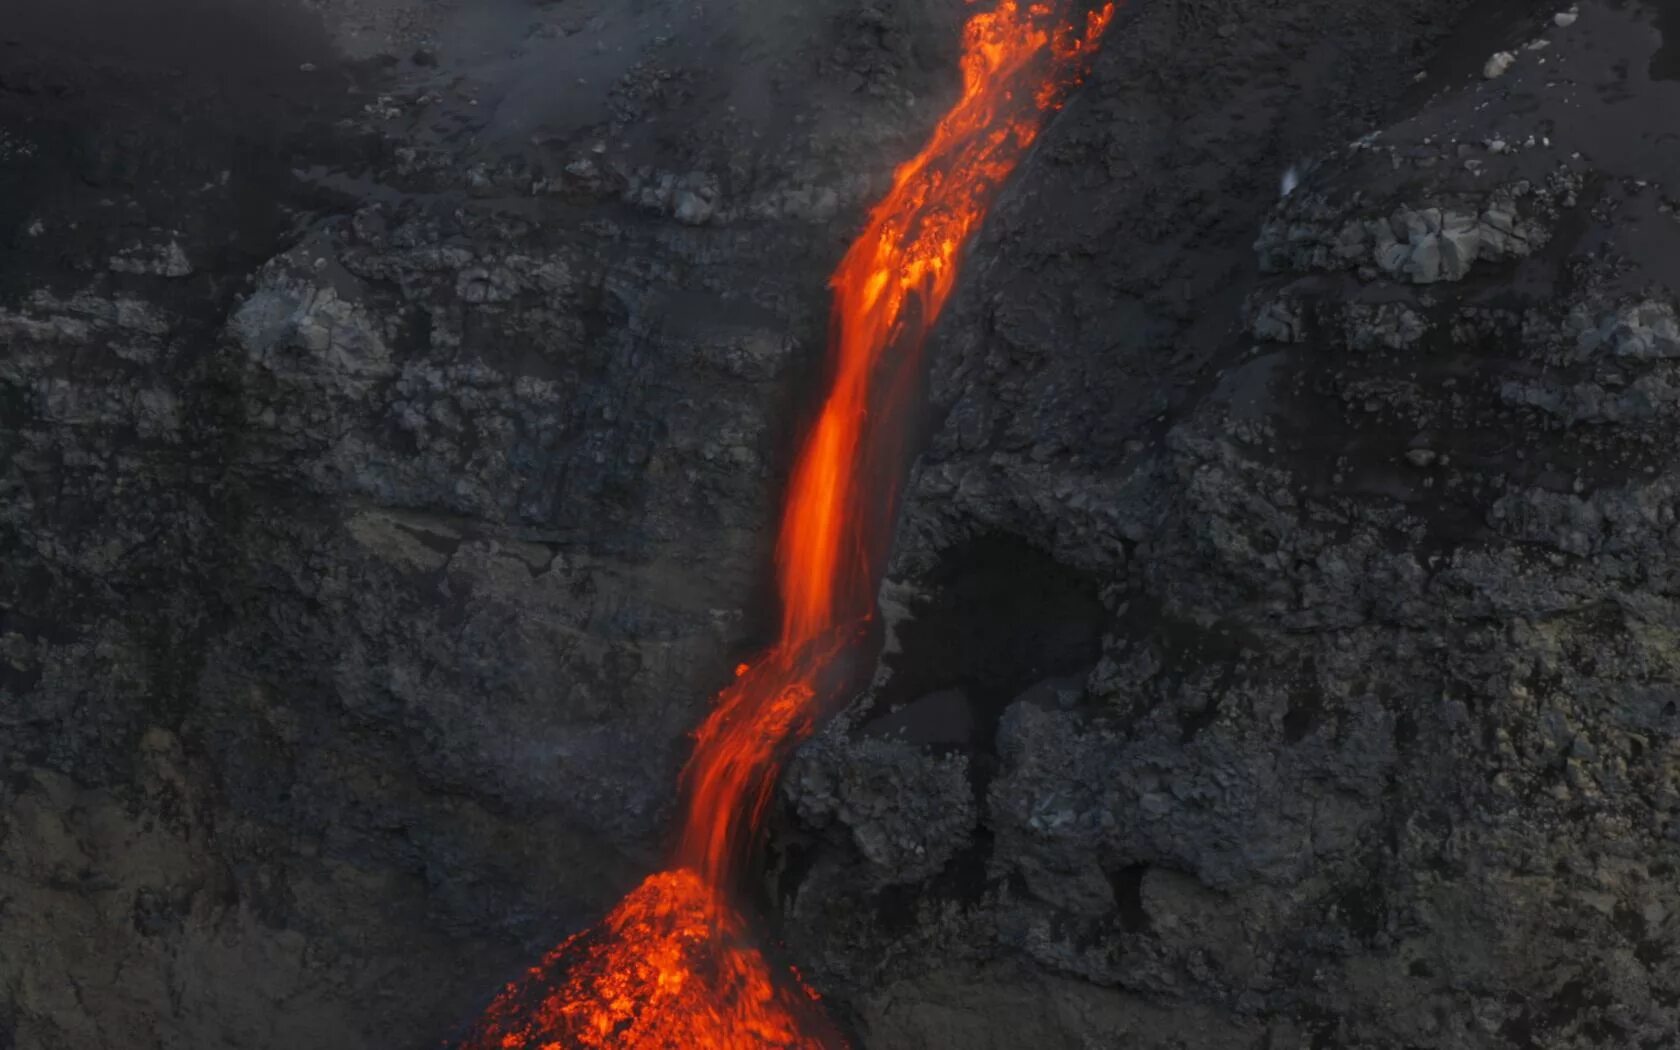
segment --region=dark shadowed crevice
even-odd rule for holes
[[[929,596],[897,630],[901,651],[883,657],[893,676],[876,699],[865,733],[895,736],[942,750],[961,750],[975,756],[972,770],[983,785],[1002,711],[1037,682],[1083,674],[1099,659],[1104,611],[1093,579],[1015,538],[995,535],[978,538],[947,551],[929,582]]]
[[[1142,885],[1150,867],[1145,864],[1134,864],[1119,869],[1109,874],[1116,901],[1121,930],[1130,933],[1141,933],[1151,931],[1153,924],[1142,900]]]
[[[1657,24],[1663,35],[1663,44],[1650,60],[1649,75],[1653,80],[1680,80],[1680,0],[1653,0],[1653,5],[1656,9]]]

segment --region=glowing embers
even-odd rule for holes
[[[746,924],[717,888],[730,885],[733,867],[748,847],[745,837],[758,827],[787,749],[810,734],[820,708],[818,696],[834,692],[832,676],[845,674],[842,657],[851,639],[847,632],[831,632],[829,637],[790,653],[777,649],[753,665],[741,665],[697,734],[696,748],[683,777],[689,812],[678,857],[682,868],[653,875],[626,897],[600,924],[566,941],[493,1002],[461,1050],[560,1050],[613,1047],[631,1050],[765,1050],[821,1050],[845,1045],[815,1005],[815,997],[791,970],[773,969],[751,942]]]
[[[902,443],[919,375],[922,344],[955,285],[962,250],[1001,187],[1038,135],[1045,114],[1079,78],[1115,11],[1111,3],[1076,20],[1066,4],[1036,3],[1024,9],[1014,0],[1002,0],[993,10],[972,15],[964,30],[963,91],[918,156],[896,169],[892,190],[877,204],[831,280],[835,337],[830,349],[833,374],[829,393],[797,462],[788,493],[778,548],[779,581],[783,606],[783,645],[796,646],[870,613],[904,458]]]
[[[699,872],[712,886],[727,887],[733,883],[734,868],[747,851],[750,839],[759,827],[786,753],[814,731],[823,699],[837,694],[846,672],[841,659],[851,639],[848,632],[834,631],[796,650],[777,648],[753,665],[740,665],[735,681],[720,692],[708,718],[697,731],[694,751],[683,773],[682,785],[688,806],[676,863]]]
[[[775,972],[747,937],[744,922],[692,871],[678,870],[651,875],[599,924],[563,943],[494,1000],[463,1045],[463,1050],[570,1050],[574,1048],[648,1048],[652,1050],[819,1050],[839,1044],[810,997],[787,972]]]
[[[833,275],[834,319],[829,392],[793,467],[777,550],[783,628],[777,645],[757,663],[741,666],[699,731],[683,780],[685,819],[675,870],[650,877],[598,926],[569,940],[495,1000],[465,1045],[468,1050],[555,1050],[612,1046],[629,1050],[816,1048],[842,1045],[790,971],[772,969],[748,941],[745,925],[725,901],[738,865],[756,837],[783,760],[843,694],[849,645],[870,615],[888,548],[895,502],[901,484],[925,338],[954,288],[963,248],[1054,107],[1082,73],[1113,13],[1113,4],[1076,18],[1069,3],[999,1],[994,9],[972,15],[964,31],[963,91],[922,152],[895,172],[894,183]]]

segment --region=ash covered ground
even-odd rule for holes
[[[884,644],[874,685],[792,764],[754,888],[771,937],[863,1048],[1669,1049],[1680,1026],[1680,616],[1675,413],[1680,413],[1680,4],[1131,0],[1093,73],[995,207],[932,346],[931,413],[882,598]],[[0,1047],[423,1048],[459,1029],[502,981],[605,909],[663,857],[688,732],[731,669],[771,634],[770,547],[792,442],[821,377],[829,273],[867,208],[954,94],[959,0],[358,2],[26,0],[0,31]]]

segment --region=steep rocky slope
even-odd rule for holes
[[[538,949],[591,916],[659,855],[685,732],[759,632],[769,524],[800,395],[822,352],[824,277],[852,219],[924,121],[910,90],[949,82],[947,48],[919,57],[892,43],[897,24],[943,17],[934,41],[953,33],[955,6],[869,19],[848,5],[811,6],[809,25],[749,19],[750,11],[528,9],[410,9],[389,61],[357,50],[372,9],[326,11],[341,41],[255,6],[184,4],[130,18],[94,4],[40,8],[7,34],[3,404],[4,800],[0,1041],[21,1046],[432,1046]],[[855,95],[803,85],[787,106],[753,115],[749,73],[769,80],[841,65],[870,78]]]
[[[993,215],[934,348],[933,418],[883,599],[887,640],[876,687],[801,755],[786,783],[761,890],[787,949],[865,1046],[1659,1047],[1680,1021],[1671,940],[1675,728],[1666,537],[1674,511],[1666,413],[1675,345],[1674,61],[1671,11],[1585,2],[1564,27],[1539,5],[1133,0],[1097,69]],[[136,16],[85,0],[32,7],[0,40],[0,1046],[435,1046],[505,977],[608,904],[660,854],[685,734],[730,666],[765,636],[767,547],[789,446],[822,361],[826,274],[895,161],[911,151],[950,93],[959,1],[649,4],[322,0],[306,8],[180,0]],[[1278,178],[1295,163],[1303,184],[1279,204]]]
[[[1244,56],[1285,40],[1233,39],[1225,82],[1169,137],[1151,138],[1132,77],[1181,60],[1182,46],[1129,56],[1152,12],[1116,43],[1108,78],[1064,121],[993,226],[936,370],[942,415],[901,535],[880,689],[804,755],[783,786],[789,809],[777,899],[827,987],[853,988],[865,1045],[1217,1047],[1668,1047],[1680,1025],[1680,967],[1672,953],[1679,853],[1672,394],[1680,225],[1672,193],[1680,158],[1668,120],[1680,98],[1657,10],[1585,3],[1557,18],[1514,12],[1444,52],[1399,114],[1310,159],[1300,188],[1266,213],[1238,181],[1267,179],[1283,165],[1231,165],[1221,194],[1197,185],[1199,151],[1263,157],[1241,130],[1267,118],[1266,95],[1242,96]],[[1103,608],[1082,636],[1055,613],[1083,602]],[[1214,100],[1229,90],[1246,123],[1229,121]]]

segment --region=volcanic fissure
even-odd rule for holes
[[[494,999],[463,1044],[464,1050],[532,1050],[568,1047],[672,1048],[833,1047],[843,1043],[797,974],[776,970],[753,945],[746,921],[729,902],[740,863],[759,831],[782,763],[844,693],[844,660],[872,613],[907,457],[905,443],[925,338],[955,286],[964,246],[1051,112],[1083,74],[1114,13],[1113,3],[1079,15],[1066,3],[999,1],[994,8],[971,15],[964,30],[961,94],[919,154],[903,165],[835,273],[829,387],[790,477],[777,551],[777,578],[783,613],[779,641],[721,691],[683,774],[684,822],[672,866],[647,878],[595,926],[568,939]]]

